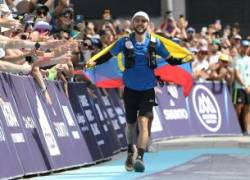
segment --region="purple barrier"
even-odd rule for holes
[[[229,94],[226,86],[224,83],[212,82],[208,82],[206,83],[197,83],[194,87],[189,97],[185,98],[184,99],[182,91],[180,87],[172,86],[164,87],[157,91],[156,96],[158,101],[159,107],[157,115],[160,117],[158,121],[153,121],[153,139],[161,139],[167,137],[173,137],[193,135],[238,135],[242,135],[235,111],[232,104],[231,98]]]
[[[182,91],[180,87],[172,86],[165,86],[161,88],[160,87],[159,91],[156,91],[156,96],[159,108],[158,111],[160,112],[159,116],[163,125],[164,128],[165,126],[167,136],[183,136],[190,135],[193,133],[192,128],[192,123],[191,125],[192,118],[188,118],[190,117],[187,107],[186,109],[186,102]]]
[[[37,146],[33,141],[29,142],[29,140],[33,139],[32,134],[26,130],[25,126],[27,121],[23,120],[19,114],[19,111],[14,98],[12,94],[11,89],[8,83],[12,84],[10,75],[5,74],[1,74],[0,77],[0,85],[1,83],[0,92],[3,101],[1,107],[4,119],[3,118],[2,123],[7,132],[7,136],[9,136],[9,143],[14,143],[14,146],[19,159],[24,171],[24,175],[37,173],[46,170],[46,167],[42,158],[41,154],[37,153],[33,154],[33,150],[37,148]],[[37,159],[41,160],[41,164],[36,162]]]
[[[61,169],[68,168],[78,166],[84,164],[84,160],[80,158],[83,156],[78,157],[80,161],[77,160],[77,156],[78,152],[77,153],[75,149],[74,151],[74,146],[72,143],[72,136],[67,125],[64,121],[63,115],[61,113],[59,105],[57,99],[57,97],[52,87],[48,81],[48,85],[47,87],[52,101],[52,105],[50,105],[46,103],[42,103],[42,107],[43,106],[48,119],[51,124],[52,130],[53,131],[61,153],[63,158],[58,158],[58,162],[60,162],[62,166]],[[37,94],[39,98],[40,99],[44,98],[43,94],[41,94],[40,89],[35,85],[37,84],[33,84]]]
[[[71,106],[68,99],[65,94],[61,84],[60,84],[56,82],[47,82],[48,84],[48,88],[50,96],[52,97],[53,107],[56,113],[52,116],[56,118],[54,122],[53,121],[57,134],[56,132],[58,139],[61,138],[68,141],[64,141],[63,146],[66,146],[69,151],[71,155],[71,159],[73,167],[74,166],[88,164],[94,163],[91,157],[91,156],[86,144],[85,140],[82,135],[74,115],[72,111]]]
[[[125,133],[126,123],[126,121],[124,109],[121,103],[121,99],[118,94],[117,89],[106,89],[107,93],[108,91],[108,96],[110,104],[111,104],[110,108],[114,109],[109,111],[113,112],[110,114],[114,114],[115,116],[114,127],[116,123],[118,124],[117,127],[120,127],[116,129],[117,133],[117,134],[122,147],[122,149],[127,149],[127,141]]]
[[[103,100],[104,92],[103,93],[101,89],[95,89],[94,91],[97,97],[96,99],[93,99],[95,110],[95,111],[98,116],[99,123],[100,123],[103,128],[104,132],[106,135],[108,139],[110,146],[109,148],[110,150],[113,154],[118,152],[121,150],[121,146],[116,132],[112,124],[111,119],[107,111],[105,104],[107,105],[107,102],[105,97]]]
[[[93,103],[92,97],[88,94],[87,89],[85,84],[81,83],[73,83],[69,85],[70,98],[71,102],[74,112],[78,115],[76,115],[78,119],[78,123],[82,131],[86,138],[86,141],[88,138],[89,143],[88,143],[90,151],[92,154],[92,158],[96,160],[100,160],[104,158],[108,158],[112,155],[112,151],[110,150],[110,146],[108,138],[106,132],[105,134],[103,128],[99,122],[99,118],[94,106]],[[90,133],[90,129],[93,136],[94,134],[95,141],[91,139],[93,139],[91,134]],[[89,140],[88,137],[92,137]]]
[[[231,97],[228,92],[226,84],[221,82],[209,82],[205,83],[196,83],[189,98],[189,102],[190,114],[192,114],[192,122],[197,122],[192,124],[192,126],[198,134],[203,135],[228,135],[232,134],[241,135],[242,133],[238,122],[239,122],[234,109],[232,102]]]
[[[157,140],[159,139],[163,139],[161,138],[166,137],[168,136],[167,129],[169,128],[165,127],[165,124],[167,123],[163,123],[162,119],[164,119],[163,114],[160,109],[159,106],[155,106],[154,108],[153,106],[153,112],[154,116],[151,129],[151,139]]]
[[[38,130],[38,125],[32,112],[33,110],[28,100],[25,91],[30,87],[24,87],[23,84],[24,81],[27,81],[27,77],[13,76],[14,75],[10,76],[7,82],[10,87],[12,93],[14,97],[19,114],[23,124],[24,132],[26,136],[28,142],[31,149],[32,158],[27,162],[30,162],[32,167],[33,165],[36,169],[35,173],[46,172],[52,169],[46,153],[43,149],[43,144],[41,141],[41,137]]]
[[[42,138],[41,138],[43,145],[41,150],[45,152],[53,170],[63,169],[64,168],[71,167],[72,165],[71,156],[72,156],[67,148],[68,144],[64,143],[63,137],[59,139],[55,134],[56,134],[56,128],[53,123],[57,121],[53,121],[49,115],[49,113],[50,112],[54,110],[51,106],[50,108],[45,101],[44,97],[41,92],[37,89],[36,85],[32,78],[28,79],[27,79],[22,82],[24,87],[27,88],[25,92],[31,107],[32,107],[32,111],[36,121],[39,126],[38,127],[39,133]],[[49,108],[51,109],[48,113]],[[65,133],[66,135],[66,132],[62,132]]]
[[[94,118],[94,115],[92,114],[92,110],[87,107],[91,107],[90,106],[85,94],[84,89],[85,89],[85,85],[81,83],[70,83],[69,86],[69,98],[75,115],[82,134],[85,138],[90,153],[93,160],[94,161],[102,160],[104,158],[102,152],[97,143],[97,140],[92,131],[90,125],[89,120],[88,122],[87,117],[88,115],[89,119]]]
[[[15,150],[14,147],[12,140],[7,137],[6,132],[3,125],[2,126],[2,122],[5,119],[1,111],[0,114],[0,150],[1,148],[0,155],[0,179],[4,179],[20,177],[24,175],[24,172],[21,165]],[[5,105],[1,103],[4,103],[2,99],[0,99],[0,103],[1,109],[3,105],[4,106]]]

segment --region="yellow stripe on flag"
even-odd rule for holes
[[[163,43],[165,47],[173,57],[182,59],[186,62],[190,61],[192,58],[192,53],[187,50],[187,49],[182,47],[176,43],[168,39],[163,37],[156,34],[151,33],[152,36],[157,38]]]
[[[157,38],[163,43],[165,47],[173,57],[183,59],[185,63],[186,62],[190,61],[192,58],[192,53],[187,50],[187,49],[182,47],[176,43],[168,39],[163,37],[156,34],[151,33],[152,36]],[[92,67],[91,62],[95,62],[96,61],[102,56],[110,51],[114,45],[118,40],[116,41],[107,47],[102,50],[91,58],[89,60],[86,64],[88,68],[90,68]],[[123,72],[125,69],[123,65],[122,66],[121,58],[122,60],[121,55],[120,56],[118,59],[118,65]]]

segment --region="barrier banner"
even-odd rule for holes
[[[59,141],[55,135],[55,127],[52,122],[49,118],[48,113],[46,107],[46,102],[42,92],[36,89],[37,88],[33,78],[28,78],[30,79],[25,80],[22,82],[24,87],[25,87],[25,92],[31,108],[32,108],[33,115],[35,118],[36,124],[38,124],[38,134],[39,134],[41,138],[41,142],[43,145],[40,150],[45,153],[50,163],[51,167],[53,170],[57,170],[65,168],[71,165],[65,158],[67,155],[61,146],[63,146],[61,142],[59,142]]]
[[[126,149],[127,147],[127,142],[125,130],[126,126],[126,120],[125,115],[124,108],[121,103],[121,99],[118,94],[117,89],[107,89],[105,90],[109,93],[108,94],[109,101],[111,105],[116,116],[116,119],[115,124],[116,122],[119,126],[121,128],[117,130],[117,134],[120,142],[121,144],[122,149]]]
[[[27,78],[25,77],[11,75],[10,77],[9,75],[9,79],[7,82],[10,87],[12,93],[14,97],[19,114],[23,124],[23,129],[27,139],[28,144],[31,149],[32,159],[29,159],[29,162],[32,163],[34,168],[36,168],[36,173],[42,172],[46,172],[51,169],[51,165],[47,157],[48,153],[47,155],[42,149],[43,143],[42,145],[40,134],[39,136],[37,125],[38,127],[37,122],[34,117],[32,111],[33,110],[26,96],[26,95],[25,91],[30,87],[24,87],[23,84],[24,81],[27,81]]]
[[[103,131],[106,135],[108,139],[108,141],[110,145],[110,150],[113,154],[118,152],[121,150],[121,146],[117,136],[116,132],[113,127],[111,120],[109,116],[104,102],[102,98],[104,92],[100,89],[96,88],[95,90],[94,88],[94,92],[97,97],[98,98],[93,99],[94,107],[95,107],[95,111],[98,117],[99,122],[103,128],[104,131]]]
[[[3,115],[2,123],[10,139],[9,142],[10,142],[14,143],[14,147],[15,149],[21,164],[24,170],[24,175],[33,174],[39,171],[35,161],[36,158],[41,158],[37,154],[33,154],[33,150],[32,143],[28,142],[28,139],[25,130],[23,122],[19,114],[19,110],[17,108],[14,97],[13,96],[10,88],[8,84],[8,81],[10,81],[10,75],[6,74],[0,74],[0,94],[2,99],[1,108]],[[43,166],[42,164],[40,167]],[[40,170],[43,169],[42,167]]]
[[[93,160],[96,161],[101,160],[107,157],[103,154],[104,148],[107,148],[105,137],[103,137],[101,133],[100,126],[97,122],[97,118],[96,118],[90,103],[89,96],[87,92],[86,85],[83,83],[69,83],[69,90],[70,100],[72,107],[77,119],[79,127],[80,127],[82,133],[85,138],[87,144]]]
[[[64,165],[63,169],[64,168],[76,166],[82,164],[75,164],[75,158],[73,153],[74,151],[72,145],[72,139],[68,128],[65,122],[64,121],[57,102],[56,97],[52,88],[49,82],[47,82],[47,88],[52,101],[52,106],[45,102],[43,105],[44,105],[44,109],[52,126],[53,131],[54,129],[54,134],[56,138],[59,148],[60,146],[60,151],[63,157],[62,162]],[[44,98],[44,94],[38,93],[41,91],[39,87],[35,86],[39,99]]]
[[[159,139],[166,137],[173,137],[193,135],[237,135],[242,135],[241,130],[238,121],[232,102],[231,98],[226,85],[224,82],[204,82],[202,83],[196,83],[189,97],[185,98],[180,87],[174,85],[170,85],[159,88],[156,92],[156,97],[158,101],[160,111],[158,111],[157,115],[160,116],[161,125],[155,125],[155,118],[154,120],[152,129],[157,128],[159,129],[158,133],[152,130],[154,140]],[[165,130],[165,133],[161,132]]]
[[[167,131],[168,129],[169,128],[165,127],[165,122],[164,124],[162,120],[164,119],[163,114],[160,109],[159,106],[154,106],[153,109],[153,113],[154,117],[152,122],[151,131],[151,136],[150,138],[154,140],[163,139],[161,138],[166,137],[168,136]],[[157,103],[157,100],[156,101]]]
[[[81,107],[82,106],[81,103],[85,104],[86,105],[88,104],[87,99],[86,101],[82,101],[86,99],[86,96],[83,92],[85,85],[81,83],[82,84],[78,83],[76,84],[70,83],[68,89],[69,87],[69,99],[75,115],[76,117],[77,122],[82,134],[84,137],[86,142],[93,161],[96,161],[104,159],[103,158],[102,152],[97,143],[97,141],[92,131],[89,123],[86,116]]]
[[[192,114],[192,128],[196,131],[192,134],[207,135],[214,135],[218,134],[222,135],[231,134],[235,134],[242,135],[241,131],[236,113],[232,103],[232,100],[225,82],[221,82],[215,81],[217,82],[210,82],[196,83],[189,98],[188,98],[190,114]]]
[[[85,105],[84,105],[86,109],[87,109],[87,113],[91,114],[91,116],[87,115],[87,118],[90,124],[92,130],[97,140],[97,143],[100,148],[101,148],[104,158],[108,158],[112,156],[113,154],[113,148],[111,142],[109,138],[109,134],[108,130],[107,125],[102,123],[100,119],[103,119],[103,117],[102,113],[99,114],[97,109],[96,108],[96,101],[98,105],[99,103],[98,96],[94,97],[90,95],[86,86],[85,87],[84,91],[86,96],[85,97],[88,103]],[[91,113],[89,112],[88,111],[91,111]],[[97,92],[94,93],[97,94]],[[84,111],[85,113],[86,111],[86,110]],[[81,105],[83,104],[82,102]]]
[[[7,137],[5,130],[2,124],[2,121],[5,119],[1,111],[0,114],[0,150],[1,148],[0,155],[0,179],[4,179],[15,178],[20,177],[24,175],[24,172],[21,165],[19,160],[18,159],[16,151],[14,150],[14,146],[12,140]],[[0,98],[0,105],[3,101],[2,98],[1,100]],[[11,147],[10,145],[11,143]]]
[[[85,141],[82,136],[82,135],[79,130],[79,128],[73,114],[70,110],[71,110],[71,106],[68,105],[70,105],[62,87],[62,84],[55,82],[48,81],[47,83],[47,87],[50,95],[52,99],[53,107],[53,108],[56,113],[57,114],[53,113],[53,118],[51,117],[54,121],[53,121],[58,139],[62,140],[63,144],[62,145],[68,148],[67,149],[67,150],[70,155],[69,157],[71,162],[73,166],[88,164],[92,163],[92,159],[88,149]]]
[[[105,112],[107,115],[107,119],[108,123],[106,123],[110,126],[111,138],[113,137],[111,136],[116,137],[117,141],[116,141],[112,143],[116,143],[117,149],[119,152],[122,146],[121,144],[121,140],[126,140],[124,132],[121,128],[118,117],[114,108],[112,105],[111,100],[107,91],[105,90],[107,89],[99,89],[99,91],[101,96],[101,100],[104,107]]]
[[[191,135],[192,133],[192,128],[191,123],[192,119],[189,114],[188,110],[186,106],[186,103],[181,87],[174,85],[169,85],[167,86],[163,86],[162,88],[158,88],[156,91],[156,96],[159,108],[161,114],[160,117],[166,132],[168,136],[180,136]]]

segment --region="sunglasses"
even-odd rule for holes
[[[37,11],[37,15],[40,16],[42,15],[47,16],[47,12],[45,11]]]
[[[66,13],[62,16],[69,19],[72,19],[73,17],[74,16],[70,13]]]

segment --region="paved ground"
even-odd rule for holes
[[[110,161],[93,166],[52,174],[48,176],[33,177],[32,179],[41,180],[67,179],[72,180],[72,179],[103,180],[103,179],[122,180],[137,179],[150,180],[154,179],[175,180],[250,180],[250,174],[249,168],[250,162],[250,137],[245,136],[241,137],[198,137],[171,139],[160,142],[154,144],[157,150],[155,153],[147,153],[145,156],[146,172],[144,173],[126,172],[123,165],[126,157],[126,152],[123,152],[113,157],[112,161]]]

